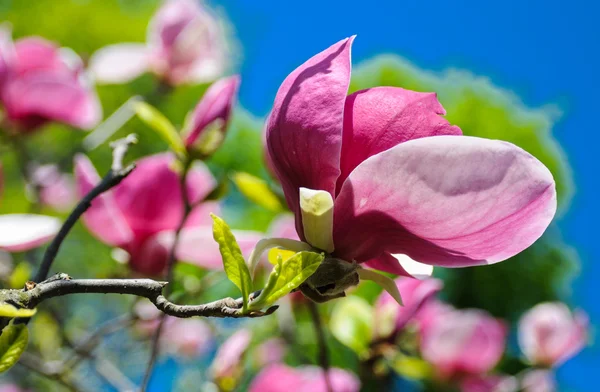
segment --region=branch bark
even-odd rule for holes
[[[168,315],[180,318],[187,318],[196,316],[225,318],[260,317],[271,315],[278,307],[273,306],[264,311],[252,311],[248,313],[242,313],[242,299],[225,298],[205,304],[195,305],[178,305],[168,300],[162,293],[168,282],[161,282],[150,279],[72,279],[66,274],[60,273],[40,283],[28,282],[24,289],[10,289],[0,290],[0,302],[9,303],[19,308],[34,308],[44,301],[51,298],[74,294],[115,294],[132,295],[146,298],[152,302],[159,310]],[[250,301],[257,297],[260,291],[250,294]]]

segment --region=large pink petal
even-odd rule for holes
[[[377,87],[359,91],[347,97],[345,105],[343,138],[340,168],[342,173],[338,179],[338,190],[354,168],[369,157],[408,140],[437,135],[462,135],[460,128],[450,125],[447,120],[440,116],[446,113],[438,100],[435,93],[424,93],[407,90],[396,87]]]
[[[126,220],[136,235],[142,237],[166,230],[173,230],[179,225],[183,212],[183,205],[179,175],[174,169],[175,159],[172,154],[166,153],[146,157],[138,161],[136,170],[125,179],[115,190],[115,199]],[[195,203],[205,197],[215,185],[214,179],[204,164],[197,162],[188,174],[187,187],[188,196],[191,203]]]
[[[107,46],[95,52],[90,60],[89,69],[97,81],[103,83],[113,83],[118,84],[128,82],[136,78],[148,70],[149,66],[148,50],[144,44],[134,43],[124,43]]]
[[[54,43],[39,37],[26,37],[15,42],[15,52],[16,58],[14,71],[18,74],[41,70],[61,72],[68,70],[60,52],[60,48]]]
[[[28,214],[8,214],[4,215],[0,215],[0,249],[10,252],[17,252],[29,250],[38,247],[53,238],[58,232],[60,228],[60,222],[57,218],[48,216]]]
[[[302,238],[302,224],[299,212],[299,188],[304,187],[317,190],[325,190],[335,196],[336,181],[340,173],[339,164],[341,151],[344,105],[350,78],[350,54],[353,37],[341,41],[313,57],[296,69],[285,79],[276,96],[273,109],[269,117],[267,128],[267,147],[276,173],[282,185],[289,207],[296,215],[296,227]]]
[[[367,159],[352,172],[342,187],[335,206],[334,239],[336,256],[349,260],[366,261],[385,252],[405,254],[417,261],[429,264],[456,267],[498,262],[513,256],[531,245],[546,229],[556,211],[556,196],[553,178],[547,168],[527,152],[509,143],[471,137],[437,136],[408,141]]]
[[[127,223],[121,211],[116,205],[112,192],[107,192],[96,197],[92,202],[90,207],[83,216],[83,220],[85,224],[92,233],[102,241],[113,246],[121,246],[133,240],[133,233]],[[75,167],[74,167],[77,192],[81,198],[85,195],[100,181],[100,177],[87,157],[83,155],[77,155],[75,158]]]
[[[96,125],[101,120],[101,108],[96,94],[77,79],[67,74],[58,74],[47,71],[40,71],[27,74],[7,81],[2,93],[2,99],[9,118],[28,124],[30,119],[39,119],[62,122],[83,129],[88,129]]]

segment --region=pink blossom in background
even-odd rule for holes
[[[267,123],[266,145],[273,168],[283,188],[288,205],[295,215],[296,229],[300,238],[307,241],[300,205],[300,192],[327,192],[333,200],[333,227],[329,237],[333,250],[327,249],[333,257],[376,265],[378,269],[397,274],[407,274],[393,254],[404,254],[419,262],[448,267],[483,265],[502,261],[524,250],[542,235],[555,213],[556,197],[554,181],[548,169],[535,158],[518,147],[506,142],[463,136],[459,128],[448,123],[442,116],[445,112],[433,93],[421,93],[393,87],[378,87],[356,92],[347,96],[351,67],[350,53],[353,37],[341,41],[313,57],[292,72],[281,85]]]
[[[21,252],[30,250],[38,247],[50,241],[58,232],[61,226],[60,220],[54,217],[34,214],[20,214],[16,213],[0,215],[0,250],[8,252]],[[3,172],[1,164],[0,166],[0,194],[2,193],[3,185]]]
[[[58,211],[65,212],[70,210],[75,205],[77,197],[76,196],[74,181],[71,175],[65,173],[61,173],[56,165],[50,164],[36,166],[32,174],[32,180],[39,189],[40,202],[44,205],[52,208]]]
[[[137,161],[137,168],[114,189],[94,199],[91,208],[83,215],[83,221],[91,232],[104,243],[123,249],[129,253],[129,264],[133,270],[144,274],[153,275],[159,274],[165,268],[169,252],[173,243],[175,231],[181,220],[184,211],[179,175],[174,171],[175,157],[168,153],[146,157]],[[219,212],[219,204],[212,202],[198,204],[191,213],[182,232],[176,254],[177,259],[191,262],[205,268],[222,269],[222,262],[218,247],[212,236],[212,221],[209,214]],[[216,181],[203,163],[197,161],[188,174],[186,189],[190,202],[194,204],[204,199],[216,185]],[[88,192],[100,181],[100,177],[88,159],[82,155],[75,157],[75,178],[79,195],[83,196]],[[238,231],[236,236],[243,251],[249,253],[260,236],[256,233]]]
[[[125,83],[148,71],[152,72],[168,84],[175,85],[187,83],[203,83],[212,81],[222,75],[227,67],[229,53],[223,27],[220,20],[208,9],[198,1],[190,0],[166,0],[149,23],[146,44],[138,43],[127,43],[111,45],[97,51],[90,61],[90,67],[99,83]]]
[[[239,375],[243,358],[250,344],[252,337],[251,331],[247,329],[239,329],[224,342],[219,348],[212,363],[211,368],[212,375],[215,380],[230,378],[236,379]]]
[[[200,318],[192,318],[184,319],[180,318],[168,317],[164,327],[164,331],[161,337],[161,345],[166,351],[176,355],[191,359],[207,354],[213,346],[214,342],[214,338],[211,330],[207,322]]]
[[[487,312],[476,309],[456,310],[452,312],[443,314],[425,330],[421,338],[421,350],[423,358],[432,364],[441,378],[449,378],[466,374],[479,374],[489,372],[498,362],[504,353],[507,330],[507,326],[501,321],[490,316]]]
[[[0,392],[25,392],[28,390],[22,389],[18,386],[13,384],[2,384],[4,385],[0,385]]]
[[[262,367],[274,363],[278,363],[282,362],[285,356],[286,350],[286,345],[285,341],[281,338],[272,338],[267,340],[261,344],[254,350],[253,355],[255,359],[257,366]]]
[[[491,375],[470,375],[460,382],[460,392],[515,392],[519,391],[517,379],[513,376],[493,374]]]
[[[579,311],[572,313],[564,303],[542,303],[529,310],[521,319],[519,323],[519,343],[522,350],[528,360],[535,364],[545,366],[558,366],[578,353],[586,345],[588,337],[588,318],[583,312]]]
[[[521,377],[521,392],[554,392],[558,390],[557,388],[556,381],[554,375],[551,370],[541,369],[527,369]]]
[[[446,314],[450,314],[455,310],[452,306],[434,298],[431,298],[424,303],[416,313],[413,318],[418,330],[420,336],[424,336],[428,330],[442,319]]]
[[[54,43],[39,37],[26,37],[12,43],[9,30],[4,25],[0,30],[0,91],[0,101],[4,108],[7,122],[6,127],[10,130],[21,132],[30,132],[49,122],[61,122],[77,128],[88,129],[93,127],[101,120],[102,112],[99,100],[93,88],[86,79],[82,63],[78,56],[68,49],[60,48]]]
[[[262,370],[255,378],[252,382],[249,388],[249,392],[327,392],[327,385],[325,381],[323,371],[320,367],[312,366],[302,366],[294,368],[281,364],[273,364]],[[360,389],[360,381],[355,375],[347,371],[336,368],[331,368],[328,374],[332,388],[332,392],[358,392]]]
[[[375,304],[375,327],[377,332],[380,337],[386,337],[397,331],[401,330],[415,315],[428,300],[432,299],[434,295],[442,289],[443,283],[437,279],[429,279],[421,280],[404,277],[399,277],[395,281],[403,301],[403,306],[400,306],[394,298],[389,293],[385,291],[380,295]]]
[[[188,127],[184,141],[186,148],[191,151],[196,151],[203,156],[209,156],[221,145],[225,137],[225,133],[228,126],[240,81],[239,75],[218,80],[210,86],[191,114],[191,121]],[[217,133],[212,133],[213,127],[216,127]]]

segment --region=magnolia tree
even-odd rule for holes
[[[552,173],[534,154],[506,141],[464,135],[460,127],[449,122],[436,94],[389,86],[375,86],[350,93],[353,36],[336,43],[305,61],[282,81],[261,135],[228,132],[239,108],[235,105],[240,76],[226,76],[231,55],[223,23],[212,11],[190,0],[167,0],[149,22],[146,43],[117,43],[97,50],[85,64],[74,52],[37,36],[12,40],[8,24],[0,33],[0,89],[3,153],[12,158],[5,163],[7,189],[24,209],[0,216],[0,248],[3,252],[5,289],[0,290],[0,369],[15,383],[2,390],[98,390],[108,384],[117,390],[324,391],[394,390],[400,388],[472,391],[555,391],[553,370],[584,347],[587,337],[587,317],[559,302],[542,303],[527,311],[518,322],[518,331],[485,309],[457,307],[444,300],[444,281],[431,277],[433,271],[469,267],[484,269],[522,253],[542,236],[557,211],[557,185]],[[93,131],[65,156],[51,156],[37,151],[32,139],[50,131],[52,122]],[[140,77],[156,81],[154,91],[138,93],[102,122],[101,102],[92,83],[134,85]],[[251,149],[251,140],[262,140],[263,176],[250,175],[252,162],[241,161],[234,170],[220,159],[232,143]],[[204,83],[186,117],[165,116],[158,108],[168,104],[179,88]],[[95,250],[109,248],[113,259],[107,272],[89,273]],[[152,129],[153,137],[115,136],[132,116],[140,129]],[[515,332],[521,352],[507,348],[507,340]],[[18,170],[25,186],[16,193],[12,184]],[[104,172],[107,161],[93,157],[111,151],[110,167]],[[75,261],[70,245],[86,248]],[[258,319],[253,321],[225,322],[214,318]],[[244,221],[263,219],[263,230]],[[175,365],[165,369],[165,358],[176,358]],[[103,298],[90,308],[91,298]]]

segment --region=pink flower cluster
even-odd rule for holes
[[[148,71],[153,73],[166,83],[173,85],[209,82],[222,75],[227,65],[228,55],[223,26],[210,10],[195,0],[167,0],[154,16],[149,25],[146,44],[132,43],[115,44],[101,49],[95,53],[90,62],[90,66],[98,82],[111,83],[125,83]]]
[[[101,120],[102,110],[96,94],[86,77],[81,60],[75,53],[68,49],[59,47],[55,44],[42,38],[36,37],[23,38],[13,42],[10,36],[10,30],[3,25],[0,29],[0,101],[6,113],[6,128],[15,132],[30,132],[51,121],[61,122],[78,128],[89,129],[96,125]]]
[[[435,295],[441,288],[441,283],[435,279],[418,280],[402,277],[395,280],[406,306],[400,308],[390,295],[384,292],[376,302],[375,317],[379,338],[394,338],[395,334],[410,325],[417,329],[419,350],[422,356],[435,370],[435,377],[446,382],[458,383],[462,392],[514,392],[520,389],[527,391],[552,392],[555,388],[552,372],[535,367],[556,367],[579,352],[587,343],[587,317],[580,311],[573,313],[563,303],[542,303],[531,309],[519,320],[519,342],[524,355],[534,367],[518,376],[511,376],[495,373],[494,369],[504,354],[509,325],[478,309],[457,309],[436,299]]]

